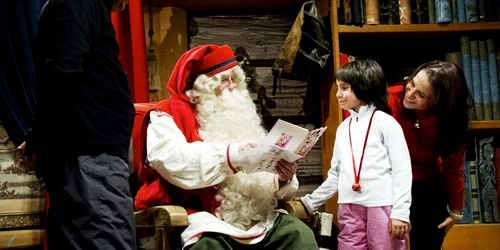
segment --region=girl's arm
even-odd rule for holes
[[[338,189],[338,181],[340,169],[340,148],[337,143],[339,136],[339,132],[341,129],[340,125],[337,130],[336,140],[335,140],[333,156],[331,162],[331,167],[328,172],[328,176],[321,186],[316,189],[312,194],[305,195],[301,200],[304,205],[307,209],[310,214],[317,210],[332,197],[337,193]]]
[[[393,206],[390,218],[399,220],[409,222],[409,217],[411,201],[412,173],[410,156],[402,128],[392,116],[383,127],[383,131],[384,145],[387,147],[392,169],[393,193]]]

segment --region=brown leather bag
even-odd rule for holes
[[[291,79],[304,78],[317,73],[322,70],[331,54],[331,44],[329,40],[331,36],[326,28],[319,10],[314,1],[309,1],[304,3],[290,31],[272,68],[274,77],[272,94],[275,95],[278,83],[282,77]]]

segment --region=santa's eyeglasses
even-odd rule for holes
[[[222,84],[226,85],[224,84],[230,85],[228,84],[233,83],[237,85],[238,84],[241,82],[241,79],[234,77],[236,78],[225,78],[221,80],[221,84]]]

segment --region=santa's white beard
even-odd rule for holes
[[[198,131],[201,138],[205,141],[220,143],[243,143],[250,142],[259,143],[264,139],[266,132],[261,124],[262,122],[261,117],[257,114],[255,105],[250,97],[248,90],[235,89],[231,92],[227,88],[222,91],[220,97],[213,94],[201,95],[197,107],[197,121],[200,126]]]
[[[200,136],[204,141],[222,143],[239,143],[254,142],[259,143],[264,139],[266,132],[262,126],[261,117],[257,114],[255,105],[250,97],[249,92],[245,89],[223,90],[219,97],[212,94],[200,94],[197,105],[197,121],[200,126],[198,131]],[[248,175],[240,172],[234,175],[229,175],[224,182],[219,185],[219,189],[216,199],[222,203],[215,213],[219,218],[232,225],[246,231],[258,223],[264,223],[275,218],[277,212],[273,211],[277,206],[277,201],[274,195],[274,179],[271,173],[263,172]]]
[[[221,204],[216,210],[217,217],[237,228],[247,231],[257,223],[266,223],[273,220],[276,216],[277,212],[275,210],[278,202],[274,195],[275,190],[273,184],[271,174],[266,172],[260,172],[249,175],[241,172],[227,177],[224,182],[219,185],[219,189],[216,198]]]

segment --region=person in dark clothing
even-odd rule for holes
[[[64,249],[136,249],[136,240],[133,202],[129,188],[128,153],[134,116],[134,109],[127,77],[118,59],[119,49],[111,19],[111,11],[121,11],[126,7],[128,0],[49,0],[44,6],[39,17],[38,30],[35,46],[35,70],[37,79],[36,94],[37,104],[32,125],[25,143],[20,148],[24,154],[26,164],[30,167],[36,168],[37,176],[44,179],[50,196],[50,203],[46,222],[47,244],[50,249],[58,247]]]

